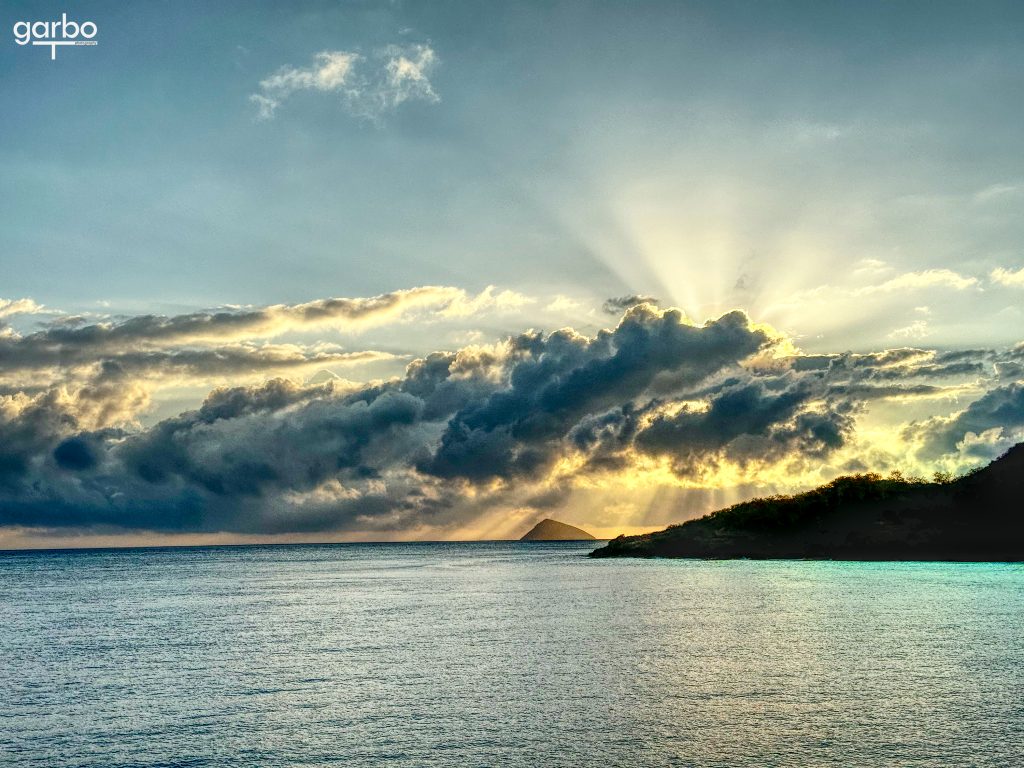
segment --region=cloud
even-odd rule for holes
[[[418,99],[430,102],[436,102],[440,100],[427,77],[437,64],[437,55],[428,45],[415,44],[406,46],[390,45],[378,55],[384,60],[384,87],[377,87],[371,94],[380,111],[392,109],[409,99]]]
[[[250,102],[256,106],[258,119],[263,120],[268,120],[273,118],[280,103],[277,99],[261,94],[251,94],[249,97]]]
[[[363,58],[355,53],[340,51],[324,51],[315,55],[313,65],[304,69],[284,66],[273,75],[261,81],[259,85],[261,92],[250,96],[250,100],[258,106],[260,119],[271,119],[283,100],[296,91],[303,90],[315,90],[325,92],[345,92],[346,86],[353,87],[353,66]]]
[[[821,458],[842,446],[853,429],[852,407],[848,401],[823,402],[812,409],[807,406],[822,397],[811,382],[794,380],[785,385],[780,378],[767,381],[739,382],[714,393],[701,408],[685,407],[673,413],[656,415],[637,437],[637,443],[644,451],[671,456],[677,474],[697,475],[706,470],[708,454],[742,463],[751,461],[770,462],[792,454]]]
[[[890,338],[897,339],[923,339],[931,334],[927,320],[914,320],[911,324],[895,329],[888,334]]]
[[[383,300],[332,300],[266,308],[162,317],[129,318],[96,326],[73,318],[39,332],[60,354],[48,359],[63,377],[49,382],[26,374],[24,384],[0,387],[0,528],[150,531],[203,534],[228,531],[240,535],[445,532],[491,529],[602,490],[602,506],[636,498],[637,489],[704,489],[703,504],[726,486],[736,493],[794,483],[843,467],[876,466],[890,455],[859,442],[858,423],[869,404],[898,399],[902,410],[928,402],[942,405],[970,390],[977,400],[961,412],[921,419],[906,426],[906,444],[961,463],[1014,435],[1024,421],[1019,382],[993,384],[1024,359],[1021,350],[935,350],[905,347],[870,353],[804,355],[739,311],[697,325],[678,311],[640,302],[624,312],[615,326],[589,335],[570,329],[520,332],[496,343],[433,352],[410,362],[402,376],[359,384],[319,375],[310,381],[280,378],[217,387],[195,408],[143,427],[137,416],[150,405],[153,379],[214,373],[229,381],[279,365],[286,371],[348,360],[376,359],[373,352],[348,352],[329,345],[274,344],[235,339],[242,329],[262,334],[282,323],[299,325],[404,317],[403,291]],[[477,295],[441,292],[425,317],[520,304],[520,299],[487,289]]]
[[[461,289],[442,286],[425,286],[363,298],[332,298],[291,305],[275,305],[259,308],[227,308],[172,316],[146,315],[90,323],[82,318],[62,318],[42,330],[22,336],[14,333],[0,334],[0,360],[4,372],[0,380],[20,371],[32,371],[55,366],[65,369],[111,359],[137,371],[147,361],[154,370],[172,368],[230,372],[249,368],[286,367],[351,361],[355,358],[332,349],[251,344],[252,340],[274,338],[287,333],[327,329],[356,330],[404,320],[411,316],[433,313],[438,317],[465,317],[488,310],[506,311],[529,303],[530,299],[512,291],[496,292],[492,286],[473,297]],[[215,352],[199,352],[181,347],[221,347]]]
[[[546,310],[550,312],[561,313],[573,311],[580,309],[583,304],[579,301],[563,294],[558,294],[546,305]]]
[[[0,299],[0,319],[21,314],[36,314],[44,311],[42,307],[32,300],[27,298],[14,300]]]
[[[892,271],[892,267],[884,261],[873,258],[865,258],[858,261],[854,266],[853,275],[877,275]]]
[[[903,394],[908,386],[916,386],[915,380],[961,380],[965,377],[980,377],[990,370],[994,373],[999,361],[1007,361],[1006,354],[998,355],[990,350],[960,350],[943,352],[912,347],[902,347],[875,353],[850,353],[803,356],[787,359],[795,371],[820,371],[823,380],[832,386],[845,388],[871,386],[869,391],[879,394],[886,388],[895,395]],[[900,387],[892,388],[892,382],[896,382]],[[952,392],[959,391],[954,385]]]
[[[910,291],[936,287],[950,288],[959,291],[978,285],[977,278],[964,276],[951,270],[943,268],[905,273],[882,283],[854,289],[853,294],[861,296],[879,293],[891,293],[901,291]]]
[[[494,286],[488,286],[475,297],[470,297],[463,292],[456,296],[439,311],[439,315],[443,317],[468,317],[479,313],[487,309],[495,309],[499,311],[506,311],[520,309],[528,305],[535,303],[535,299],[514,291],[508,290],[497,292]]]
[[[349,352],[323,345],[309,346],[290,344],[285,345],[263,344],[232,344],[212,349],[190,349],[129,352],[106,356],[100,365],[108,371],[114,369],[136,378],[169,376],[176,375],[193,378],[239,376],[245,374],[266,374],[307,368],[358,364],[393,359],[395,355],[371,350]]]
[[[408,101],[417,100],[436,104],[440,99],[429,79],[438,62],[437,54],[429,45],[421,44],[388,45],[367,56],[348,51],[323,51],[316,54],[311,65],[304,68],[285,66],[259,83],[259,91],[250,95],[250,101],[257,107],[259,119],[266,120],[272,119],[284,101],[300,90],[336,94],[350,113],[360,117],[376,120]]]
[[[975,202],[982,204],[1009,199],[1018,198],[1024,191],[1024,185],[1017,183],[997,183],[984,188],[974,193],[972,197]]]
[[[896,342],[943,339],[952,344],[969,343],[984,315],[993,309],[991,300],[985,300],[992,288],[983,274],[945,269],[929,269],[876,274],[868,264],[864,272],[849,274],[810,289],[779,293],[761,298],[751,297],[758,307],[758,313],[806,344],[818,344],[827,339],[846,339],[846,344],[861,348],[884,346]],[[1004,331],[1013,327],[1011,316],[1017,309],[1006,306],[1003,324]],[[1004,335],[999,342],[1005,344],[1012,340]]]
[[[869,297],[878,298],[931,289],[950,289],[954,291],[962,291],[979,286],[979,281],[949,269],[926,269],[915,272],[904,272],[886,281],[853,288],[824,285],[794,294],[778,306],[797,306],[812,303],[836,307],[836,301],[861,300]],[[878,277],[890,269],[884,262],[873,259],[865,259],[859,262],[860,266],[852,271],[856,275]]]
[[[992,445],[994,451],[1007,447],[1006,442],[1012,443],[1024,439],[1024,382],[1015,382],[1008,385],[995,388],[973,402],[965,409],[949,417],[938,417],[919,424],[912,424],[905,432],[906,437],[921,441],[919,452],[927,460],[958,452],[965,441],[975,444],[975,452],[979,443]],[[993,458],[999,453],[989,453],[985,458]],[[984,441],[978,439],[981,435],[989,435]]]
[[[604,312],[611,315],[619,315],[624,311],[640,304],[646,303],[656,306],[660,303],[657,299],[650,296],[632,294],[607,299],[602,306]]]
[[[353,65],[363,57],[356,54],[340,51],[318,53],[314,58],[315,64],[309,69],[299,69],[284,67],[275,74],[259,83],[262,89],[285,96],[299,89],[314,89],[324,91],[340,90],[351,78]]]
[[[1019,288],[1024,287],[1024,268],[1014,271],[1003,268],[997,268],[991,272],[990,276],[993,282],[1007,287],[1012,287]]]
[[[670,376],[682,387],[692,386],[731,367],[771,342],[736,312],[700,327],[687,324],[677,310],[658,311],[644,304],[629,311],[616,328],[588,338],[571,331],[521,334],[494,348],[474,347],[454,353],[435,353],[412,363],[402,378],[353,390],[337,389],[332,383],[301,385],[281,380],[260,386],[214,390],[201,407],[142,430],[117,422],[117,414],[99,415],[84,389],[61,396],[55,388],[33,397],[15,396],[0,431],[15,449],[7,462],[7,492],[0,500],[3,524],[49,526],[104,524],[136,529],[266,531],[335,529],[355,525],[400,525],[467,512],[460,484],[486,489],[495,479],[510,480],[520,474],[539,483],[568,446],[569,432],[584,418],[641,397],[660,376]]]
[[[565,330],[545,338],[522,336],[515,343],[522,356],[509,372],[511,386],[457,413],[448,423],[436,454],[420,466],[431,474],[475,480],[506,480],[516,476],[538,476],[560,458],[563,441],[582,418],[620,406],[644,394],[661,375],[670,376],[678,386],[694,384],[750,356],[771,342],[763,332],[752,328],[743,313],[731,313],[702,327],[688,325],[677,310],[658,311],[643,303],[628,311],[615,329],[591,339]]]

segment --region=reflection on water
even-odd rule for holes
[[[0,764],[24,766],[250,765],[283,766],[457,765],[590,766],[1021,765],[1024,759],[1024,568],[1018,565],[588,560],[588,544],[486,543],[257,547],[0,554]]]

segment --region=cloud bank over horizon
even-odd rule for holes
[[[535,517],[556,515],[603,529],[662,525],[750,495],[808,487],[844,472],[900,468],[911,472],[960,471],[992,458],[1024,435],[1024,348],[945,350],[901,346],[872,353],[802,353],[786,335],[735,310],[700,324],[643,296],[623,296],[593,308],[597,318],[616,312],[612,327],[586,332],[567,327],[551,332],[529,330],[417,355],[396,375],[350,381],[333,372],[396,358],[391,353],[323,341],[342,331],[355,343],[367,329],[474,321],[536,303],[530,296],[489,288],[475,295],[454,287],[426,286],[363,299],[332,298],[291,305],[235,307],[170,316],[145,315],[99,319],[55,313],[39,321],[40,306],[29,300],[1,302],[9,310],[0,325],[0,538],[39,543],[52,536],[138,533],[440,538],[508,535]],[[209,387],[199,406],[147,424],[146,414],[183,387]],[[17,319],[33,321],[34,330],[15,330]]]

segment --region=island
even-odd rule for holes
[[[1024,561],[1024,444],[1019,444],[989,465],[956,479],[937,472],[932,481],[904,477],[897,471],[885,478],[875,473],[840,477],[823,486],[797,495],[753,499],[651,534],[618,537],[591,553],[592,557],[628,557],[877,560],[998,561]]]
[[[574,526],[551,519],[544,519],[538,523],[529,531],[521,537],[520,541],[594,541],[595,537],[583,530]]]

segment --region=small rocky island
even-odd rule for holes
[[[538,523],[519,540],[522,541],[581,541],[596,540],[594,536],[579,528],[551,519],[544,519]]]
[[[590,554],[594,557],[631,557],[878,560],[1024,561],[1024,444],[1019,444],[988,466],[956,479],[937,474],[932,482],[902,476],[897,472],[885,478],[874,474],[841,477],[824,486],[798,495],[754,499],[657,532],[638,536],[620,536]]]

